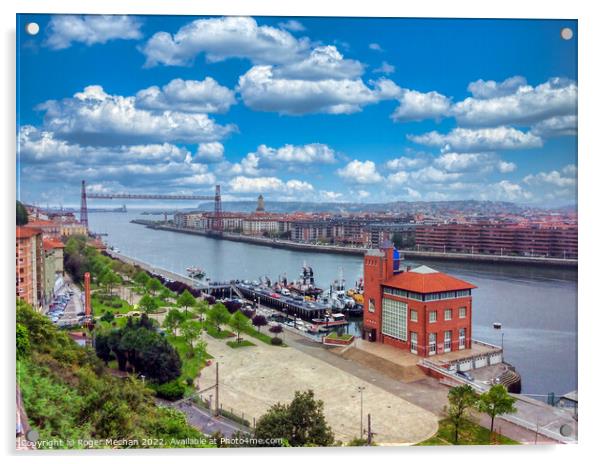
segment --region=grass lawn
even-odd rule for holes
[[[207,360],[212,358],[212,356],[197,349],[195,349],[194,356],[190,357],[188,355],[189,348],[183,337],[179,336],[167,335],[167,341],[175,347],[179,354],[182,361],[181,375],[178,379],[184,382],[186,389],[185,396],[192,394],[195,390],[194,386],[189,386],[185,383],[187,378],[195,379],[199,374],[199,373],[205,366]]]
[[[259,340],[266,344],[271,345],[271,341],[272,337],[266,333],[259,332],[258,330],[253,327],[250,327],[250,328],[244,331],[243,333]],[[286,346],[283,342],[283,344],[279,346]]]
[[[95,315],[103,315],[106,311],[110,311],[114,314],[123,314],[127,313],[132,310],[132,306],[131,306],[124,300],[116,296],[113,296],[111,302],[102,300],[97,293],[92,293],[92,307]],[[120,303],[119,307],[114,307],[110,302]]]
[[[234,341],[229,341],[225,343],[230,347],[234,349],[249,346],[256,346],[255,344],[247,340],[241,340],[240,342]]]
[[[348,341],[352,339],[353,339],[353,335],[347,334],[343,334],[339,335],[335,332],[331,332],[333,333],[328,334],[326,338],[328,339],[335,340],[341,340]]]
[[[235,336],[235,334],[229,330],[223,329],[219,332],[216,327],[212,324],[211,324],[204,322],[203,324],[205,329],[210,336],[217,339],[223,339],[230,338]]]
[[[501,435],[495,434],[495,438],[490,441],[489,430],[473,422],[468,422],[460,428],[458,445],[479,445],[502,444],[508,445],[520,443]],[[443,420],[439,422],[439,428],[437,434],[427,440],[417,444],[420,446],[445,445],[454,445],[454,432],[453,425],[447,420]]]

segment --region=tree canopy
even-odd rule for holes
[[[283,438],[292,446],[328,446],[334,444],[334,435],[324,416],[323,409],[323,402],[316,399],[312,390],[301,392],[296,390],[292,403],[285,405],[278,403],[273,406],[256,422],[255,437],[261,439]]]
[[[16,225],[19,226],[26,225],[28,222],[28,214],[26,209],[23,204],[19,201],[17,199],[16,204]]]
[[[230,313],[222,303],[215,303],[212,307],[207,314],[207,318],[208,322],[216,326],[217,330],[221,332],[221,325],[228,323],[230,319]]]
[[[490,427],[490,433],[493,433],[495,418],[499,415],[516,412],[516,408],[514,406],[516,399],[509,394],[504,386],[500,384],[492,386],[486,393],[481,394],[478,407],[480,411],[485,413],[490,416],[491,420]]]
[[[236,333],[237,335],[237,342],[241,342],[240,334],[251,327],[249,319],[243,314],[239,311],[237,311],[229,318],[229,324]]]
[[[461,385],[450,389],[448,393],[448,400],[449,404],[445,410],[446,416],[450,421],[454,429],[454,443],[458,445],[458,437],[460,428],[467,419],[471,411],[477,407],[479,397],[470,385]]]

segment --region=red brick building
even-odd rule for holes
[[[398,252],[391,246],[386,246],[379,250],[369,250],[364,257],[364,327],[363,338],[401,348],[421,356],[426,356],[470,348],[472,340],[471,324],[472,320],[472,301],[471,290],[477,287],[469,283],[424,266],[406,270],[400,268],[400,258]]]
[[[44,262],[42,232],[40,229],[20,226],[16,226],[16,296],[30,304],[37,310],[44,300]]]

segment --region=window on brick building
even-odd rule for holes
[[[418,350],[417,351],[418,345],[418,336],[416,332],[411,332],[410,342],[411,340],[410,347],[410,351],[415,354],[417,354]]]
[[[410,314],[410,318],[412,322],[417,322],[418,320],[418,312],[415,310],[411,310]]]
[[[407,341],[407,304],[399,301],[386,298],[382,299],[382,333],[401,340],[403,341]]]
[[[459,310],[459,317],[461,318],[465,318],[466,316],[466,307],[460,307]]]
[[[435,323],[437,320],[437,311],[430,311],[429,314],[429,322],[431,323]]]
[[[430,333],[429,336],[429,355],[433,355],[436,354],[437,350],[437,338],[436,333]]]
[[[444,352],[447,352],[451,351],[451,347],[452,331],[445,331],[444,334]]]
[[[465,341],[466,329],[464,328],[460,328],[459,331],[459,349],[465,349]]]
[[[444,313],[444,318],[447,322],[448,321],[452,319],[452,309],[446,309]]]
[[[370,298],[369,301],[369,305],[368,310],[371,312],[375,312],[375,300],[372,298]]]

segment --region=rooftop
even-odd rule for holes
[[[414,292],[423,294],[450,291],[472,289],[477,287],[470,283],[435,270],[426,266],[420,266],[405,272],[398,273],[383,283],[387,286]]]
[[[16,229],[16,235],[17,239],[24,239],[33,237],[42,233],[43,232],[39,229],[32,227],[17,226]]]
[[[60,240],[52,239],[44,239],[43,242],[43,246],[44,250],[47,250],[59,248],[64,248],[65,246]]]

